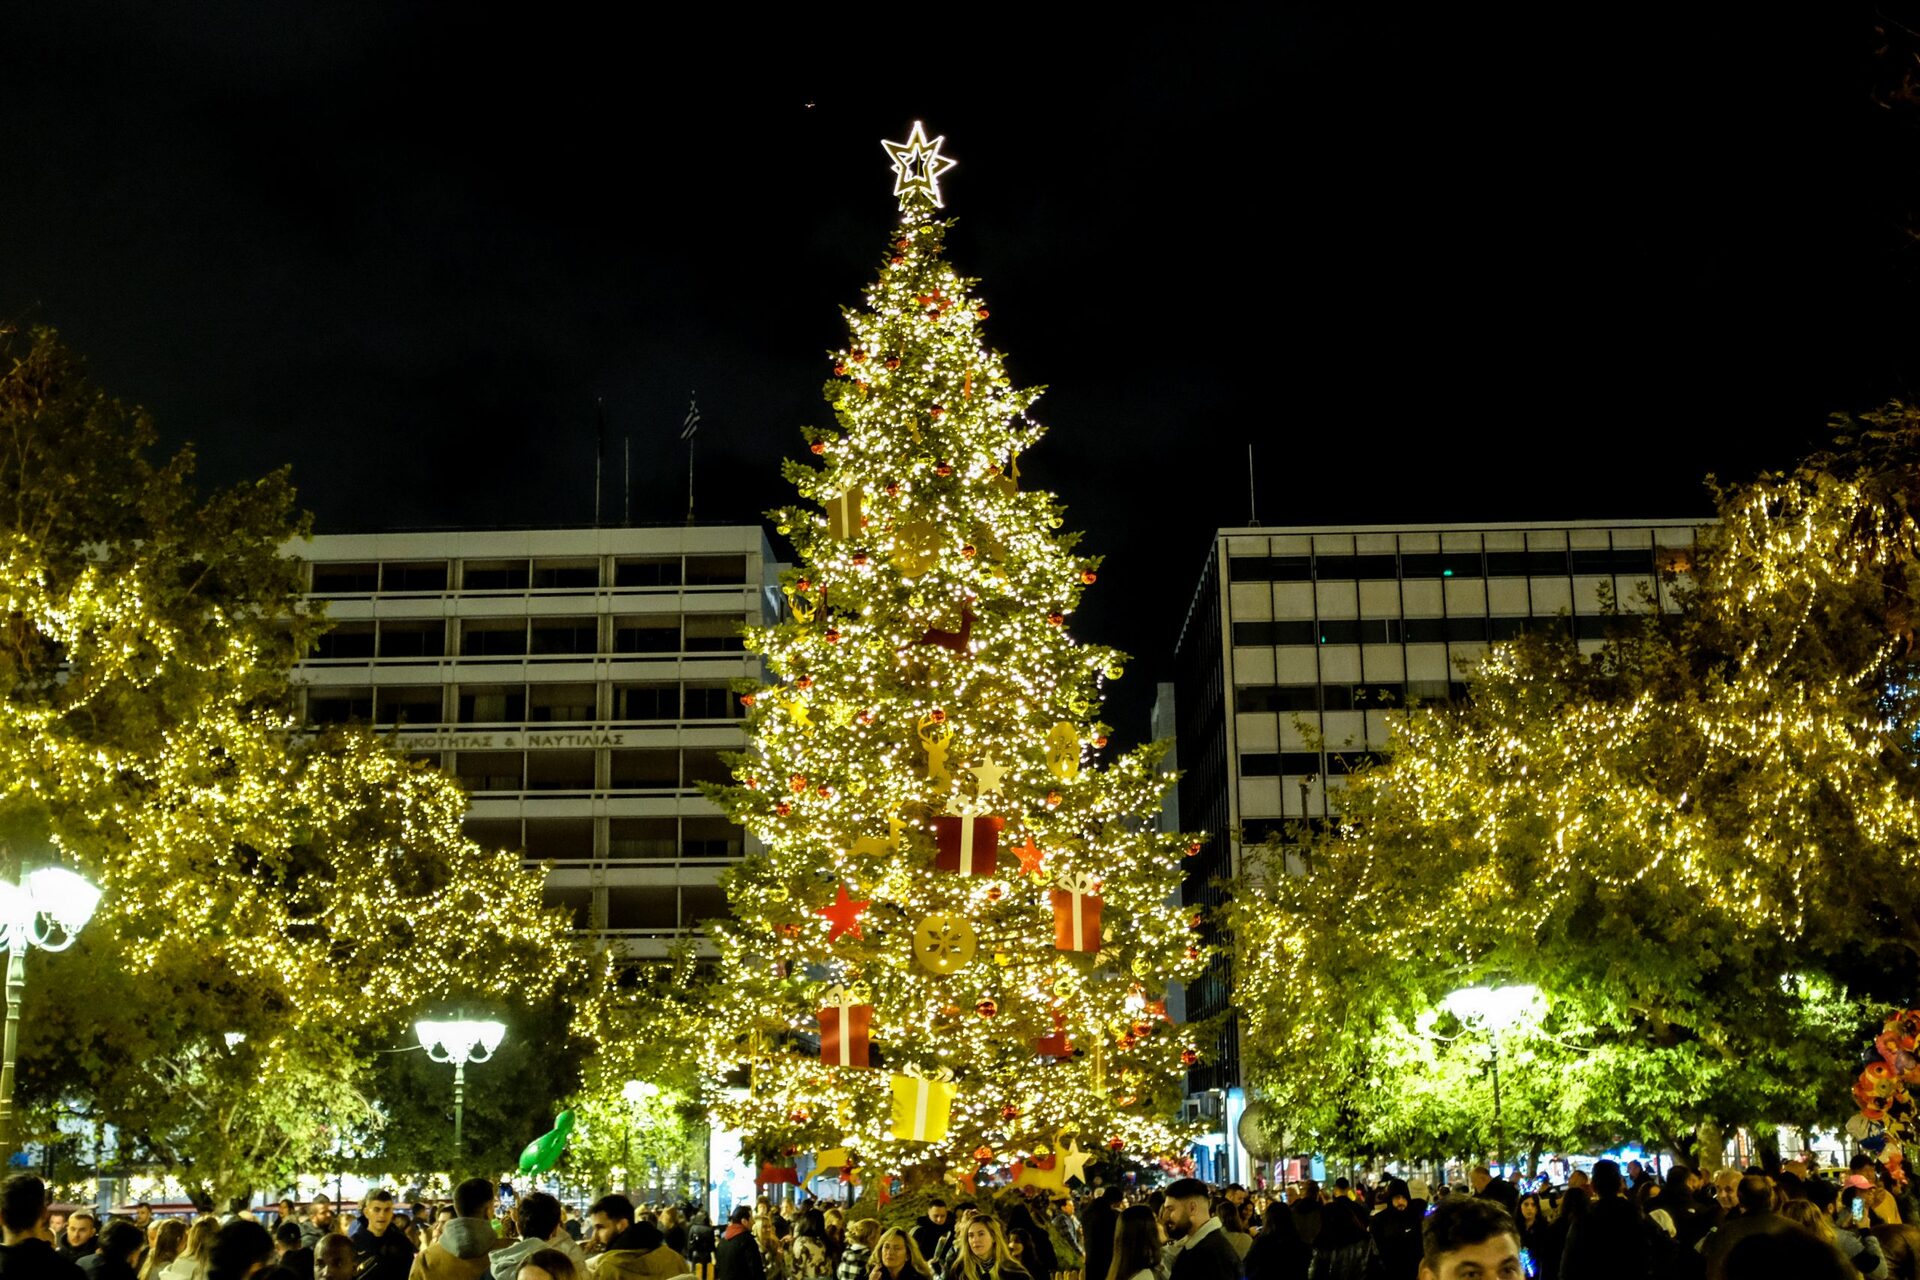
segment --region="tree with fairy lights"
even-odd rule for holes
[[[786,469],[807,505],[774,513],[799,555],[783,586],[792,606],[785,622],[748,633],[776,683],[747,694],[752,739],[720,801],[766,845],[727,877],[733,919],[715,928],[722,969],[709,1064],[716,1078],[746,1067],[745,1095],[715,1099],[721,1117],[769,1160],[839,1148],[876,1178],[907,1172],[968,1179],[989,1162],[1027,1157],[1026,1181],[1071,1177],[1107,1148],[1158,1156],[1182,1145],[1168,1124],[1195,1038],[1165,1016],[1165,982],[1196,972],[1202,955],[1189,913],[1170,903],[1188,838],[1154,829],[1164,778],[1149,747],[1101,764],[1107,729],[1096,720],[1103,681],[1121,674],[1121,654],[1073,640],[1065,625],[1099,562],[1077,553],[1052,495],[1020,488],[1018,459],[1043,433],[1027,412],[1039,392],[1017,389],[982,336],[987,306],[943,257],[938,180],[953,163],[916,123],[907,143],[889,143],[902,217],[863,309],[846,312],[849,336],[826,389],[839,429],[810,432],[811,460]]]
[[[1673,550],[1665,589],[1676,612],[1622,611],[1596,653],[1561,633],[1496,646],[1470,674],[1466,704],[1413,707],[1399,720],[1385,763],[1349,780],[1336,829],[1313,837],[1305,875],[1270,875],[1234,907],[1244,1039],[1254,1078],[1289,1113],[1337,1111],[1357,1096],[1377,1138],[1401,1100],[1421,1095],[1381,1067],[1390,1058],[1429,1071],[1402,1048],[1450,988],[1487,981],[1537,984],[1549,1011],[1531,1047],[1554,1060],[1572,1106],[1551,1142],[1651,1134],[1686,1153],[1696,1135],[1755,1121],[1828,1125],[1845,1118],[1856,1056],[1888,1008],[1909,1008],[1920,990],[1920,630],[1920,409],[1898,404],[1836,423],[1832,442],[1792,470],[1719,492],[1717,519],[1692,547]]]

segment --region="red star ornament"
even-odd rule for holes
[[[830,925],[829,943],[837,942],[843,936],[850,933],[854,938],[863,938],[859,920],[870,904],[868,900],[853,901],[849,897],[846,886],[843,882],[838,888],[836,900],[831,904],[818,910],[817,914],[828,920]]]
[[[1025,836],[1025,843],[1011,850],[1019,860],[1021,873],[1031,875],[1040,874],[1043,852],[1037,845],[1031,833]]]

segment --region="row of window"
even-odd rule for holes
[[[1229,581],[1276,581],[1461,578],[1604,575],[1651,575],[1659,567],[1678,569],[1684,566],[1685,556],[1681,549],[1661,548],[1658,564],[1654,547],[1477,552],[1473,551],[1324,555],[1229,556]]]
[[[720,721],[738,719],[744,714],[737,694],[719,681],[649,681],[613,683],[603,710],[595,683],[394,686],[390,687],[317,687],[307,690],[307,723],[316,726],[352,723],[401,726],[432,726],[446,724],[586,724],[664,721]]]
[[[716,748],[643,748],[458,751],[452,772],[472,794],[512,792],[691,791],[701,782],[730,783],[733,776]]]
[[[650,933],[696,931],[707,921],[727,918],[729,913],[724,891],[716,886],[695,885],[637,886],[610,885],[597,890],[590,886],[547,885],[544,892],[544,905],[567,909],[576,930],[602,929],[617,933]]]
[[[339,622],[316,642],[312,656],[319,660],[406,659],[448,657],[450,638],[461,656],[498,657],[744,651],[739,614],[664,614],[655,616],[612,616],[605,634],[598,616],[478,618],[458,620],[395,620]]]
[[[609,585],[620,588],[747,585],[747,556],[739,555],[616,556],[609,567],[598,557],[470,559],[454,563],[444,560],[381,562],[316,562],[311,565],[311,591],[321,595],[357,595],[381,593],[445,593],[457,581],[461,590],[583,590]]]
[[[1235,689],[1235,711],[1240,712],[1294,712],[1371,710],[1403,707],[1412,702],[1464,701],[1467,695],[1466,683],[1432,680],[1420,681],[1322,685],[1318,684],[1244,686]]]
[[[1381,753],[1356,749],[1343,751],[1329,751],[1324,754],[1311,751],[1299,751],[1264,753],[1248,753],[1240,755],[1240,772],[1243,777],[1345,775],[1384,759]]]
[[[1497,642],[1511,640],[1523,634],[1561,632],[1582,639],[1604,639],[1621,623],[1621,617],[1606,614],[1571,617],[1564,615],[1539,615],[1483,617],[1293,620],[1235,622],[1232,635],[1236,646]]]
[[[577,817],[490,818],[470,816],[462,823],[466,834],[485,847],[523,852],[529,860],[576,863],[604,860],[661,863],[737,860],[744,853],[744,833],[740,827],[716,815],[668,815],[664,816],[595,818]],[[596,854],[596,836],[605,828],[605,855]]]

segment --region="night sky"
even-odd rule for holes
[[[596,401],[605,398],[614,465],[632,438],[635,522],[677,523],[686,503],[677,431],[691,388],[701,403],[698,516],[747,522],[786,496],[777,461],[802,450],[799,427],[831,417],[820,395],[841,318],[876,272],[895,214],[882,138],[902,138],[914,118],[947,138],[951,258],[981,285],[1016,380],[1050,386],[1036,413],[1052,433],[1023,463],[1026,482],[1059,490],[1105,568],[1076,628],[1137,654],[1114,710],[1124,735],[1141,734],[1214,527],[1247,519],[1246,446],[1256,446],[1259,515],[1266,524],[1687,515],[1707,509],[1701,478],[1785,464],[1821,435],[1826,414],[1913,393],[1920,374],[1920,126],[1898,83],[1914,41],[1847,4],[1794,23],[1589,10],[1519,26],[1439,8],[1410,19],[1341,4],[1192,21],[1176,6],[1148,26],[1075,5],[1079,23],[981,8],[804,12],[775,29],[744,9],[635,7],[635,17],[586,20],[560,9],[264,4],[40,5],[9,14],[0,91],[0,318],[57,326],[106,387],[153,410],[169,442],[195,441],[209,481],[231,482],[288,462],[320,531],[590,522]],[[618,522],[622,494],[610,477],[604,515]]]

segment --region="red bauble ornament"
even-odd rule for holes
[[[978,318],[983,320],[989,317],[989,308],[982,306],[976,309],[976,314]]]
[[[889,370],[897,370],[902,361],[897,357],[888,357],[885,362],[886,366]]]
[[[1005,1106],[1001,1110],[1001,1116],[1004,1121],[1011,1121],[1018,1118],[1020,1114],[1019,1109],[1010,1104]]]
[[[856,717],[862,725],[870,725],[874,723],[875,717],[874,713],[870,710],[864,710]]]
[[[795,684],[796,689],[804,691],[811,688],[813,683],[811,677],[803,676],[796,679]]]
[[[1136,1022],[1131,1025],[1130,1034],[1136,1038],[1142,1038],[1148,1035],[1151,1028],[1146,1022]]]
[[[1201,851],[1203,846],[1201,842],[1194,842],[1188,845],[1186,853],[1186,857],[1193,857],[1198,855]]]
[[[1094,745],[1098,748],[1103,748],[1108,745],[1109,738],[1105,735],[1099,735],[1094,740]]]
[[[851,563],[856,566],[865,566],[868,562],[868,556],[863,553],[856,553],[851,559]]]
[[[836,363],[833,367],[834,376],[844,376],[847,372],[847,366],[843,363]]]
[[[1064,615],[1057,612],[1053,612],[1048,614],[1048,620],[1051,625],[1060,626],[1064,624]]]
[[[1190,961],[1197,960],[1200,956],[1200,949],[1196,946],[1188,946],[1185,951],[1185,958]]]
[[[796,1109],[790,1113],[788,1118],[790,1123],[797,1124],[802,1124],[807,1123],[810,1119],[810,1112],[804,1109]]]
[[[810,579],[802,577],[796,582],[796,589],[803,592],[811,589],[811,584]]]
[[[1107,1144],[1110,1149],[1116,1152],[1123,1150],[1125,1146],[1124,1139],[1117,1135],[1109,1140]]]
[[[896,496],[899,492],[899,484],[890,482],[884,486],[884,492],[889,496]]]
[[[1202,926],[1204,918],[1202,914],[1197,913],[1190,917],[1189,924],[1189,928],[1196,930]]]
[[[994,1153],[990,1147],[983,1145],[974,1149],[972,1153],[974,1159],[981,1164],[989,1163],[994,1157]]]
[[[749,707],[755,705],[756,697],[752,694],[742,694],[740,700],[742,705]]]
[[[841,636],[840,632],[830,628],[824,635],[825,640],[830,643],[836,643],[840,640]]]
[[[943,406],[936,404],[931,407],[930,412],[930,416],[937,420],[944,416],[945,411]]]
[[[890,259],[892,265],[897,266],[903,265],[905,261],[904,256],[896,255]]]
[[[1062,801],[1061,793],[1054,791],[1050,791],[1046,798],[1046,802],[1049,807],[1057,807]]]
[[[817,794],[823,798],[831,798],[833,794],[831,787],[826,784],[821,784],[817,789]]]
[[[776,812],[778,816],[788,816],[791,812],[791,805],[784,801],[776,805]]]
[[[996,885],[989,888],[987,896],[990,901],[996,901],[1000,900],[1004,891]]]
[[[1199,1055],[1193,1049],[1186,1049],[1181,1052],[1180,1059],[1183,1065],[1191,1066],[1197,1063]]]
[[[971,544],[963,545],[962,554],[964,558],[971,558],[977,555],[977,548]]]
[[[1117,1047],[1123,1050],[1129,1050],[1134,1047],[1135,1041],[1131,1035],[1122,1035],[1116,1038]]]
[[[857,350],[852,353],[852,359],[857,363],[863,363],[869,358],[864,351]]]
[[[744,785],[749,789],[758,789],[760,784],[757,778],[749,777],[744,780]]]
[[[998,1012],[997,1002],[991,999],[983,999],[976,1004],[975,1011],[977,1015],[983,1018],[994,1018]]]
[[[1097,572],[1090,570],[1082,572],[1082,580],[1084,584],[1091,585],[1097,581]]]
[[[796,774],[790,777],[790,789],[796,794],[803,792],[808,788],[808,780],[804,775]]]
[[[857,389],[863,392],[868,389],[867,381],[856,379],[854,383]]]
[[[949,464],[940,464],[936,466],[936,474],[944,478],[949,477],[953,474],[953,467]]]
[[[895,247],[904,250],[910,247],[910,240],[907,236],[902,236],[895,241]]]
[[[944,722],[946,718],[946,714],[943,709],[935,708],[930,712],[930,718],[936,723],[940,723]]]

